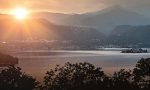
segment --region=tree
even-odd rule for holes
[[[94,65],[87,63],[77,63],[75,64],[67,63],[62,67],[57,66],[53,71],[52,69],[46,73],[46,76],[44,78],[45,86],[46,90],[97,90],[101,88],[101,89],[104,88],[102,83],[104,80],[105,75],[103,71],[99,68],[94,67]]]
[[[141,60],[137,62],[136,66],[133,71],[134,79],[135,84],[138,86],[140,86],[140,88],[149,89],[150,89],[150,58],[144,59],[143,57]]]
[[[32,77],[25,74],[26,73],[21,72],[21,68],[12,66],[8,66],[10,67],[3,69],[0,73],[0,90],[32,90],[37,87],[38,83],[36,80],[37,79],[32,78]]]
[[[122,89],[127,90],[128,89],[132,89],[137,88],[133,86],[135,85],[132,85],[132,74],[131,70],[127,71],[125,69],[121,69],[119,72],[115,72],[112,78],[112,82],[113,84],[112,88],[117,89]]]
[[[145,77],[146,76],[150,76],[150,58],[144,59],[143,57],[141,60],[137,62],[136,67],[135,69],[134,67],[134,74],[136,74],[138,76]]]

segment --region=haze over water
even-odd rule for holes
[[[12,53],[12,55],[17,57],[19,58],[19,62],[18,66],[20,67],[27,73],[34,76],[35,77],[41,81],[47,70],[48,70],[55,67],[57,65],[63,65],[67,62],[75,63],[84,62],[88,62],[93,64],[99,67],[103,67],[102,68],[106,73],[111,75],[114,71],[116,71],[120,69],[131,69],[134,67],[138,60],[139,60],[142,58],[148,58],[150,55],[150,53],[119,53],[121,52],[120,50],[122,49],[109,49],[105,51],[99,50],[93,51],[95,50],[89,51],[72,51],[58,50],[50,51],[46,50],[32,51],[25,51]]]

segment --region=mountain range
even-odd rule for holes
[[[109,38],[109,43],[116,45],[123,46],[130,46],[131,44],[131,48],[133,46],[146,47],[150,47],[150,34],[149,36],[150,32],[150,25],[142,26],[137,26],[123,25],[119,25],[121,26],[117,26],[112,32],[108,38]]]
[[[1,14],[0,15],[0,37],[1,35],[0,41],[4,41],[31,40],[46,40],[52,42],[50,41],[68,42],[72,45],[75,45],[83,47],[97,47],[101,45],[106,45],[111,44],[119,46],[124,46],[126,47],[130,45],[135,45],[143,47],[150,47],[149,32],[150,34],[150,19],[140,14],[131,11],[126,9],[119,6],[114,6],[112,7],[106,8],[100,11],[81,14],[64,14],[60,13],[40,12],[31,14],[30,18],[27,19],[23,21],[15,20],[11,15]]]
[[[107,35],[109,35],[116,26],[121,25],[146,25],[150,24],[150,18],[146,17],[145,16],[135,12],[129,10],[121,7],[122,6],[112,6],[96,12],[92,12],[81,14],[64,14],[60,13],[42,12],[34,13],[33,16],[34,16],[46,19],[54,23],[62,25],[76,26],[89,27],[95,28],[99,31]]]
[[[44,19],[38,18],[31,18],[23,21],[19,21],[12,18],[14,17],[2,15],[0,17],[4,17],[2,18],[0,18],[0,34],[1,38],[0,39],[1,41],[14,40],[27,40],[32,39],[37,40],[41,40],[56,41],[54,40],[63,41],[69,41],[80,42],[80,43],[84,42],[97,40],[102,41],[104,40],[105,36],[103,33],[97,31],[96,29],[92,28],[83,27],[69,26],[60,25],[54,24]]]

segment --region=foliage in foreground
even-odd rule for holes
[[[102,68],[96,67],[93,65],[89,63],[77,63],[75,64],[67,63],[62,67],[58,66],[57,65],[55,69],[51,69],[48,71],[47,72],[45,77],[44,78],[44,84],[40,90],[110,90],[115,89],[130,90],[149,90],[150,88],[150,58],[146,58],[148,59],[141,59],[141,60],[137,62],[136,66],[132,71],[130,70],[121,69],[120,71],[116,72],[111,76],[107,76],[102,70]],[[0,73],[0,90],[34,90],[32,89],[38,90],[38,84],[36,80],[30,76],[29,76],[22,72],[20,68],[12,66],[7,67],[9,68],[3,69]]]
[[[32,76],[29,76],[22,72],[21,73],[21,68],[12,66],[9,66],[9,67],[5,69],[0,72],[0,90],[32,90],[36,88],[38,84],[39,83],[35,80],[37,79],[32,78]]]
[[[134,71],[122,69],[120,71],[116,72],[111,76],[107,76],[102,70],[101,68],[97,68],[93,65],[88,63],[77,63],[75,64],[67,63],[62,67],[57,66],[55,69],[52,69],[46,73],[46,75],[44,78],[45,86],[43,87],[47,90],[110,90],[114,89],[131,90],[129,89],[136,90],[141,90],[150,89],[150,58],[146,58],[148,59],[142,59],[137,63],[135,68],[132,70]]]

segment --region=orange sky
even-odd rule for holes
[[[9,10],[16,7],[24,7],[34,11],[46,11],[55,12],[72,13],[82,13],[86,12],[95,11],[99,10],[105,7],[106,6],[102,3],[98,1],[100,0],[72,0],[74,1],[70,0],[0,0],[0,6],[1,12],[6,12],[7,14],[8,10]]]
[[[8,10],[9,10],[16,7],[25,7],[31,9],[29,10],[40,11],[45,11],[67,13],[82,13],[87,12],[100,10],[108,6],[116,5],[116,4],[127,8],[132,9],[136,11],[144,13],[148,13],[150,8],[150,0],[0,0],[0,12],[8,12]],[[149,14],[150,16],[150,13]]]

